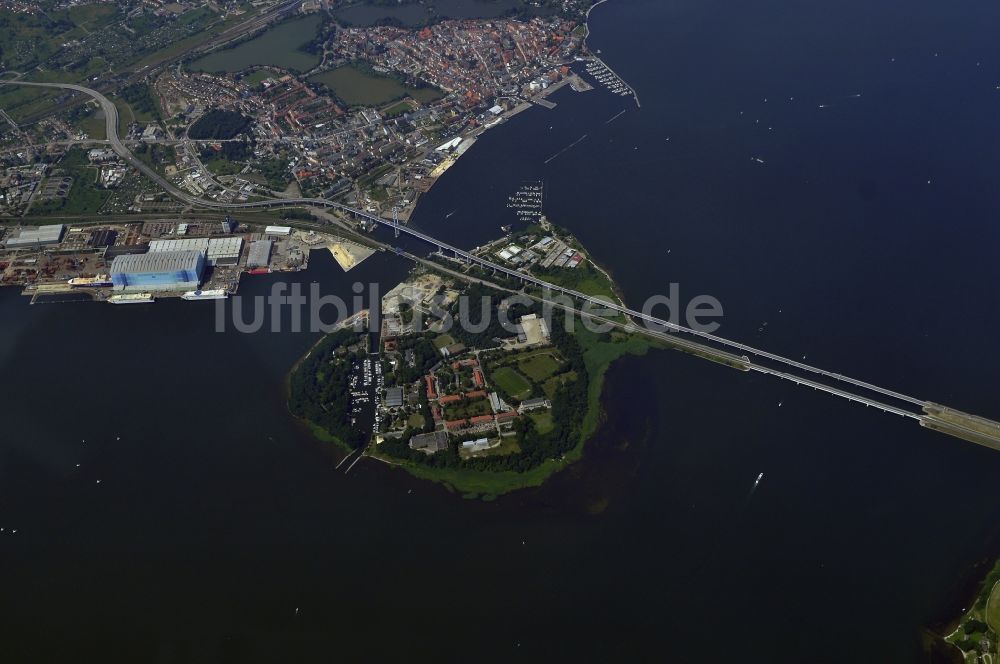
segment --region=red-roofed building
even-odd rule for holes
[[[432,416],[435,422],[438,422],[442,420],[442,413],[441,408],[436,404],[431,405]]]
[[[479,369],[475,368],[473,371],[473,379],[478,387],[483,387],[485,383],[483,375]]]
[[[515,411],[507,411],[496,414],[496,421],[501,422],[508,421],[518,417],[518,413]]]
[[[455,420],[447,421],[445,424],[446,429],[450,431],[458,430],[463,428],[467,425],[467,420],[461,419],[463,420]]]
[[[493,421],[493,415],[488,414],[472,417],[469,422],[473,425],[482,424]]]
[[[486,392],[482,390],[478,390],[465,393],[465,398],[470,399],[485,398],[488,396]]]
[[[447,404],[459,402],[463,400],[463,395],[446,395],[439,398],[439,403],[443,405]]]
[[[427,399],[433,399],[437,398],[437,394],[434,385],[434,380],[432,375],[426,375],[425,378],[427,389]]]

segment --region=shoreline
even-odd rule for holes
[[[436,466],[393,456],[380,452],[378,445],[369,443],[361,454],[402,470],[416,478],[443,485],[449,492],[458,493],[467,498],[476,498],[488,501],[524,489],[540,487],[554,475],[582,459],[587,445],[598,433],[604,420],[604,383],[606,372],[616,360],[627,355],[644,355],[652,349],[668,350],[674,348],[670,344],[619,330],[600,334],[578,327],[573,333],[586,369],[587,383],[585,387],[586,409],[583,414],[578,437],[573,446],[560,456],[546,459],[537,465],[522,471],[510,470],[483,470],[460,466]],[[354,452],[314,422],[291,415],[309,429],[320,442],[331,442],[348,455]],[[615,297],[621,299],[621,292],[607,269],[597,266],[586,249],[575,236],[570,235],[574,244],[578,246],[608,284]],[[323,336],[293,366],[286,378],[286,385],[290,385],[291,376],[327,336]],[[477,283],[471,275],[466,281],[470,284]]]
[[[641,109],[641,105],[638,93],[632,85],[612,68],[598,55],[590,49],[588,42],[590,35],[590,13],[597,7],[609,1],[610,0],[599,0],[591,6],[586,13],[584,22],[585,28],[585,32],[583,40],[583,44],[593,59],[598,61],[620,80],[628,89],[631,93],[638,108]]]

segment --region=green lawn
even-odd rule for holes
[[[350,106],[379,106],[409,96],[425,104],[443,96],[441,92],[432,88],[410,88],[394,77],[382,75],[365,67],[354,65],[347,65],[328,71],[322,72],[311,77],[310,80],[321,83],[330,89],[341,101]]]
[[[477,399],[479,400],[469,401],[446,405],[444,410],[446,419],[451,420],[466,419],[477,416],[492,413],[490,402],[486,399]]]
[[[261,68],[249,74],[242,79],[244,83],[250,86],[254,86],[260,83],[267,78],[275,78],[281,75],[273,70],[266,68]]]
[[[536,467],[523,473],[512,471],[493,472],[450,468],[435,468],[411,462],[401,461],[392,457],[380,457],[404,469],[419,478],[442,483],[450,489],[462,492],[465,497],[489,499],[522,488],[540,486],[550,475],[567,466],[565,461],[548,460]]]
[[[22,86],[7,85],[0,88],[0,106],[17,122],[21,122],[33,114],[44,110],[54,105],[53,101],[62,91],[51,89]]]
[[[454,338],[448,334],[444,334],[435,338],[433,342],[435,349],[439,350],[447,346],[453,345],[455,342]]]
[[[401,101],[387,108],[383,111],[383,115],[388,118],[392,118],[404,115],[412,109],[411,104],[405,101]]]
[[[230,161],[224,158],[216,158],[203,162],[205,166],[213,175],[232,175],[240,173],[245,166],[245,163]]]
[[[94,114],[80,120],[77,124],[82,131],[86,132],[91,139],[101,140],[106,139],[106,123],[103,117],[98,119]]]
[[[532,384],[523,376],[511,367],[503,366],[493,371],[491,378],[499,387],[513,398],[521,400],[526,398],[531,394]]]
[[[552,352],[533,354],[526,358],[519,360],[517,366],[519,371],[535,382],[540,383],[546,380],[559,370],[561,363],[554,358]]]
[[[68,165],[61,167],[56,167],[53,172],[54,177],[62,177],[56,174],[63,172],[74,178],[66,198],[59,198],[42,201],[38,200],[34,203],[29,211],[29,216],[35,216],[55,213],[69,215],[98,213],[110,195],[110,191],[97,187],[96,182],[97,169],[82,165]]]
[[[990,595],[987,601],[985,616],[987,624],[996,632],[1000,635],[1000,580],[998,580],[994,586]]]
[[[575,371],[570,371],[565,373],[554,376],[547,380],[542,385],[542,389],[546,397],[550,400],[554,398],[557,390],[560,386],[577,378],[577,375]]]
[[[552,414],[550,410],[546,410],[542,411],[536,411],[527,415],[534,422],[536,430],[541,434],[545,434],[554,429],[554,424]]]

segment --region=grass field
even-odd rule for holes
[[[540,434],[545,434],[554,429],[554,424],[551,411],[546,410],[544,411],[538,411],[528,414],[528,417],[534,422],[536,430]]]
[[[410,462],[402,462],[390,457],[380,457],[392,464],[402,468],[419,478],[441,483],[452,490],[460,492],[467,498],[481,498],[488,500],[521,488],[539,486],[551,475],[566,466],[566,462],[553,460],[549,460],[534,468],[523,473],[512,471],[493,472],[452,468],[434,468]]]
[[[435,338],[433,344],[435,349],[439,350],[447,346],[454,344],[455,342],[454,338],[451,335],[445,334],[439,336]]]
[[[1000,580],[994,586],[990,595],[987,601],[985,616],[987,624],[996,632],[1000,635]]]
[[[96,169],[87,165],[86,157],[79,148],[74,148],[53,170],[52,175],[56,177],[66,174],[73,177],[73,183],[66,198],[36,201],[29,211],[29,216],[35,216],[56,213],[71,215],[96,213],[101,209],[110,196],[110,191],[96,187]]]
[[[266,79],[280,76],[280,74],[271,69],[263,68],[255,71],[243,78],[243,82],[250,86],[254,86]]]
[[[551,352],[535,354],[518,361],[517,366],[518,370],[536,383],[541,383],[549,378],[558,371],[561,365],[560,361],[556,360]]]
[[[411,110],[411,104],[406,101],[399,101],[383,111],[383,115],[388,118],[394,118],[403,115]]]
[[[8,85],[0,88],[0,106],[17,122],[21,122],[33,114],[54,105],[54,99],[60,94],[58,90]]]
[[[513,398],[521,400],[525,399],[531,394],[532,386],[530,382],[523,376],[511,367],[504,366],[498,368],[492,372],[492,380],[503,390]]]
[[[461,402],[452,405],[450,404],[445,407],[445,413],[446,419],[452,420],[461,419],[466,419],[477,416],[488,414],[492,412],[490,402],[486,399],[477,399],[479,400]]]
[[[106,133],[106,123],[103,117],[98,118],[95,113],[81,120],[77,124],[81,130],[87,133],[90,138],[98,140],[103,140],[107,138]]]
[[[378,74],[369,70],[352,65],[348,65],[309,77],[327,86],[340,100],[351,106],[380,106],[408,95],[423,103],[428,103],[443,96],[439,91],[428,88],[417,89],[408,87],[395,78]]]
[[[550,400],[554,398],[557,390],[560,386],[577,378],[577,375],[575,371],[570,371],[565,373],[554,376],[547,380],[542,385],[542,389],[546,397]]]
[[[223,158],[217,158],[203,162],[206,168],[215,175],[233,175],[239,173],[246,166],[243,163],[230,161]]]

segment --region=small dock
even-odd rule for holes
[[[594,89],[592,85],[582,78],[574,73],[567,77],[571,89],[576,92],[584,92],[591,91]]]
[[[542,98],[536,98],[532,100],[536,105],[541,106],[550,110],[557,108],[557,104],[546,99]]]

